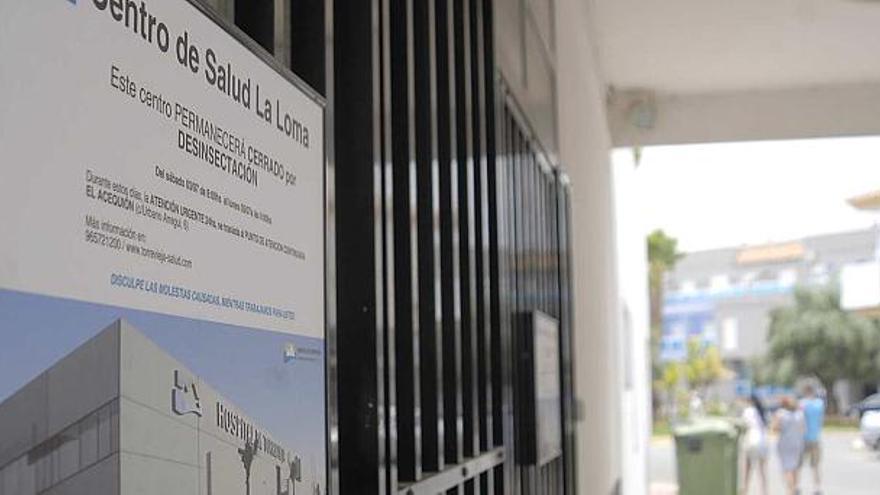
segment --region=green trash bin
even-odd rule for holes
[[[679,491],[679,495],[738,495],[738,449],[740,430],[735,423],[723,419],[707,418],[680,425],[672,429],[675,440]]]

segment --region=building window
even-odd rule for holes
[[[118,402],[114,400],[98,409],[64,430],[31,449],[28,453],[13,461],[0,469],[0,495],[33,495],[47,490],[117,452],[119,444],[119,415]]]
[[[820,285],[824,285],[829,283],[830,279],[829,268],[827,264],[823,263],[816,263],[811,269],[810,275],[810,279],[813,284]]]
[[[722,326],[722,347],[725,352],[732,352],[738,350],[738,319],[731,317],[723,319]]]
[[[691,280],[683,280],[680,285],[680,292],[684,294],[691,294],[696,292],[697,287],[695,281]]]
[[[707,346],[717,346],[718,340],[716,325],[713,323],[708,323],[703,326],[702,332],[702,345]]]
[[[110,412],[109,408],[103,408],[98,411],[98,458],[103,458],[111,453],[111,441]]]
[[[719,274],[711,277],[710,284],[710,290],[713,292],[722,292],[730,288],[730,278],[725,274]]]
[[[34,495],[36,492],[34,481],[33,468],[28,465],[26,456],[18,459],[8,464],[0,470],[0,495]]]
[[[77,426],[73,426],[61,434],[59,441],[60,445],[54,454],[57,455],[58,477],[64,479],[71,476],[77,472],[80,464],[79,457],[79,430]]]
[[[796,285],[798,280],[798,275],[796,270],[792,268],[788,268],[780,271],[778,275],[778,280],[780,285],[786,287],[790,287]]]
[[[97,418],[95,414],[91,414],[80,422],[80,444],[81,462],[87,465],[96,462],[98,457],[97,450]]]

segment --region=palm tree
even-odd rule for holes
[[[246,475],[246,495],[250,495],[250,480],[251,468],[254,458],[256,457],[257,451],[256,443],[254,442],[247,441],[244,448],[237,449],[241,457]]]

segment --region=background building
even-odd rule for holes
[[[874,260],[877,236],[875,229],[814,236],[785,243],[729,248],[687,253],[667,277],[663,314],[663,334],[661,344],[661,360],[682,360],[686,357],[688,340],[694,338],[718,348],[728,367],[736,371],[741,378],[748,378],[747,364],[767,351],[767,335],[770,322],[770,311],[793,302],[793,292],[796,286],[823,286],[839,283],[841,274],[851,266]]]

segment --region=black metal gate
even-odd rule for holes
[[[337,262],[327,267],[331,285],[328,340],[329,413],[331,490],[343,494],[574,494],[569,235],[570,204],[568,184],[535,139],[527,117],[509,94],[494,64],[493,3],[484,0],[212,0],[234,15],[239,25],[328,98],[330,216],[336,219],[326,238]],[[540,466],[517,462],[518,402],[516,354],[517,316],[537,309],[558,320],[560,331],[563,455]],[[278,22],[281,11],[290,22]]]

